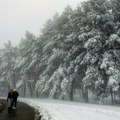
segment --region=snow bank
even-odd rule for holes
[[[20,101],[24,102],[32,106],[36,109],[39,110],[41,116],[42,116],[41,120],[120,120],[120,108],[118,107],[110,106],[96,105],[81,103],[70,102],[58,101],[53,100],[37,99],[20,99]]]

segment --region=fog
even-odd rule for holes
[[[19,42],[21,38],[23,38],[26,31],[27,30],[36,35],[39,35],[40,31],[43,27],[43,24],[50,18],[57,12],[57,13],[61,14],[66,6],[69,4],[74,9],[80,2],[84,0],[43,0],[5,0],[0,0],[0,29],[1,27],[0,34],[0,46],[3,47],[3,43],[5,43],[10,40],[11,41],[13,45],[17,45]]]

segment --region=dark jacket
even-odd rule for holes
[[[17,98],[19,95],[20,94],[16,91],[11,93],[13,94],[12,95],[13,99],[17,99]]]
[[[12,93],[13,92],[9,92],[7,98],[7,102],[8,100],[8,99],[12,99],[13,98]]]

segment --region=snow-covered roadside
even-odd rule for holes
[[[118,107],[111,106],[95,105],[88,104],[82,103],[67,102],[51,100],[39,99],[19,99],[19,100],[28,104],[32,106],[36,109],[38,109],[41,115],[42,115],[42,119],[40,120],[120,120],[120,108]]]

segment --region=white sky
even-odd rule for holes
[[[27,30],[36,35],[39,35],[41,27],[42,28],[44,27],[41,25],[45,24],[48,19],[53,17],[57,11],[60,15],[64,10],[64,9],[68,4],[71,5],[71,6],[74,10],[78,4],[82,1],[85,1],[83,0],[0,0],[0,47],[3,47],[3,43],[5,43],[9,40],[11,41],[13,45],[17,45],[20,41],[21,38],[23,38],[26,31]]]

